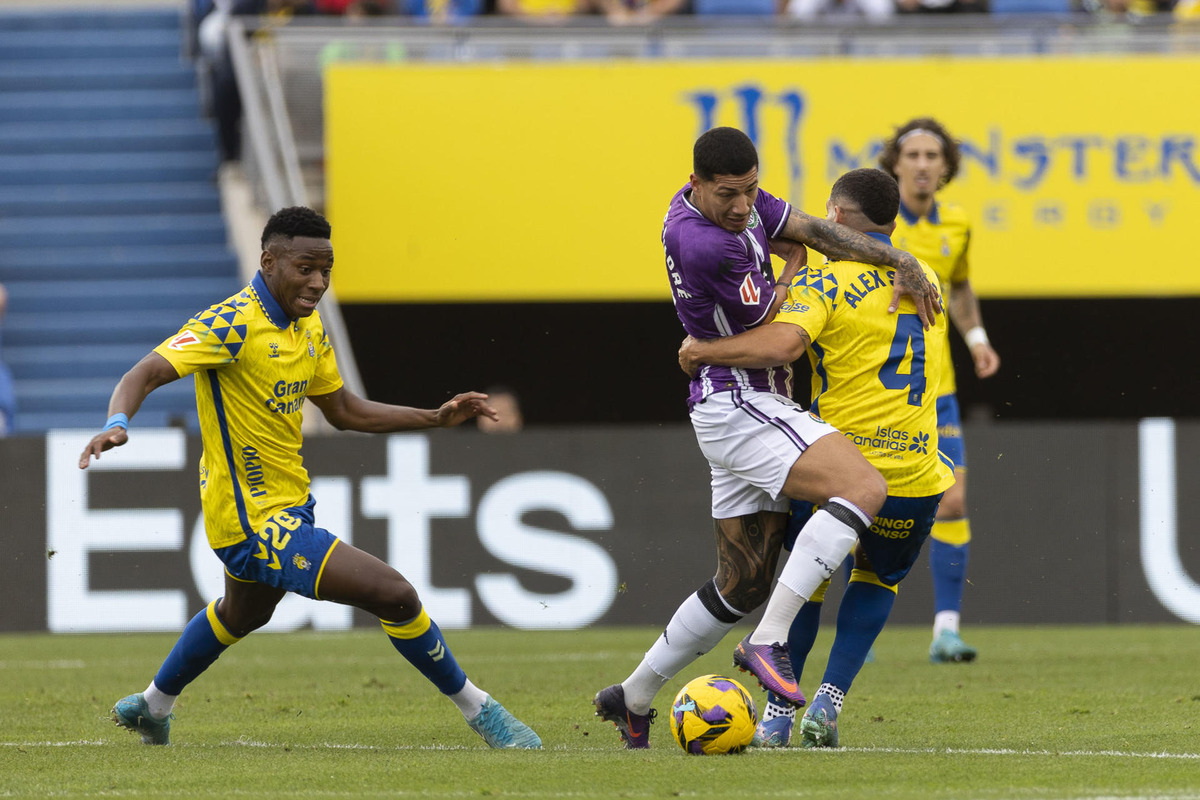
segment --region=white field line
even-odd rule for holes
[[[30,660],[0,660],[0,670],[13,669],[46,670],[65,669],[81,669],[86,668],[86,663],[81,660],[44,660],[40,661]]]
[[[1138,752],[1110,750],[1080,750],[1066,751],[1019,749],[973,748],[925,748],[845,747],[833,749],[807,749],[794,747],[779,749],[749,749],[745,754],[754,757],[776,757],[801,754],[836,757],[843,754],[872,753],[907,755],[943,755],[1096,758],[1113,758],[1159,760],[1200,760],[1200,753]],[[385,747],[365,744],[343,743],[294,744],[240,739],[215,745],[178,743],[172,744],[172,748],[193,748],[212,749],[224,747],[243,747],[263,749],[310,750],[348,750],[389,752],[398,751],[464,751],[481,750],[475,746],[421,745],[401,745]],[[100,746],[112,743],[104,740],[80,740],[56,742],[0,742],[0,747],[33,748],[47,747]],[[603,751],[611,748],[580,748],[575,746],[557,745],[546,749],[560,751]]]

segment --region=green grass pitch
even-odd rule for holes
[[[966,633],[982,654],[972,665],[930,665],[927,629],[887,628],[876,645],[877,659],[863,670],[840,718],[841,750],[751,750],[736,756],[688,757],[671,742],[666,714],[674,694],[689,678],[708,672],[728,673],[736,633],[666,686],[656,702],[660,715],[649,752],[624,752],[612,725],[594,718],[590,700],[597,689],[624,678],[659,632],[651,628],[545,632],[487,629],[448,632],[448,640],[470,677],[535,728],[546,744],[544,751],[489,751],[454,708],[401,659],[380,632],[256,634],[231,649],[183,695],[177,707],[170,748],[142,746],[134,734],[115,728],[107,711],[120,696],[143,689],[172,643],[174,635],[0,635],[0,700],[7,722],[0,734],[0,797],[475,798],[801,797],[828,800],[867,798],[1053,798],[1200,798],[1200,627],[1175,625],[1070,628],[976,627]],[[832,634],[825,630],[801,683],[809,693],[818,685]]]

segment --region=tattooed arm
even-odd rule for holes
[[[924,328],[928,330],[932,325],[939,310],[937,290],[924,276],[915,257],[908,253],[886,245],[864,234],[842,225],[792,209],[781,236],[801,242],[834,259],[858,261],[893,268],[895,272],[893,296],[888,311],[892,313],[896,312],[902,295],[912,298]]]
[[[967,279],[956,283],[951,283],[947,308],[948,314],[955,327],[967,341],[978,378],[986,378],[995,374],[1000,366],[1000,359],[984,333],[979,301]],[[977,338],[967,334],[976,330],[980,332]]]
[[[785,323],[763,325],[736,335],[709,340],[702,340],[689,336],[684,339],[677,356],[681,369],[691,377],[695,376],[703,364],[748,368],[765,368],[790,364],[802,355],[811,342],[808,332],[798,325]]]

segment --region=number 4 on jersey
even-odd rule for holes
[[[918,316],[914,314],[899,314],[897,320],[897,328],[886,360],[879,370],[878,376],[885,388],[893,390],[908,390],[908,405],[920,406],[926,389],[924,329]],[[901,365],[911,351],[911,363],[907,374],[899,372]]]

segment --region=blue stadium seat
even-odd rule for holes
[[[237,260],[230,248],[216,180],[219,158],[214,128],[204,117],[194,70],[183,57],[185,8],[143,9],[0,10],[0,279],[10,294],[1,355],[13,373],[18,403],[15,432],[32,434],[59,427],[93,428],[102,423],[113,386],[125,371],[196,312],[237,291],[241,284]],[[154,393],[139,414],[139,427],[182,423],[196,427],[191,381],[181,381]]]
[[[775,15],[777,11],[776,0],[695,0],[693,10],[695,15],[727,15],[754,16]]]
[[[1071,0],[990,0],[990,10],[993,15],[1046,14],[1067,14],[1072,12],[1072,5]]]

